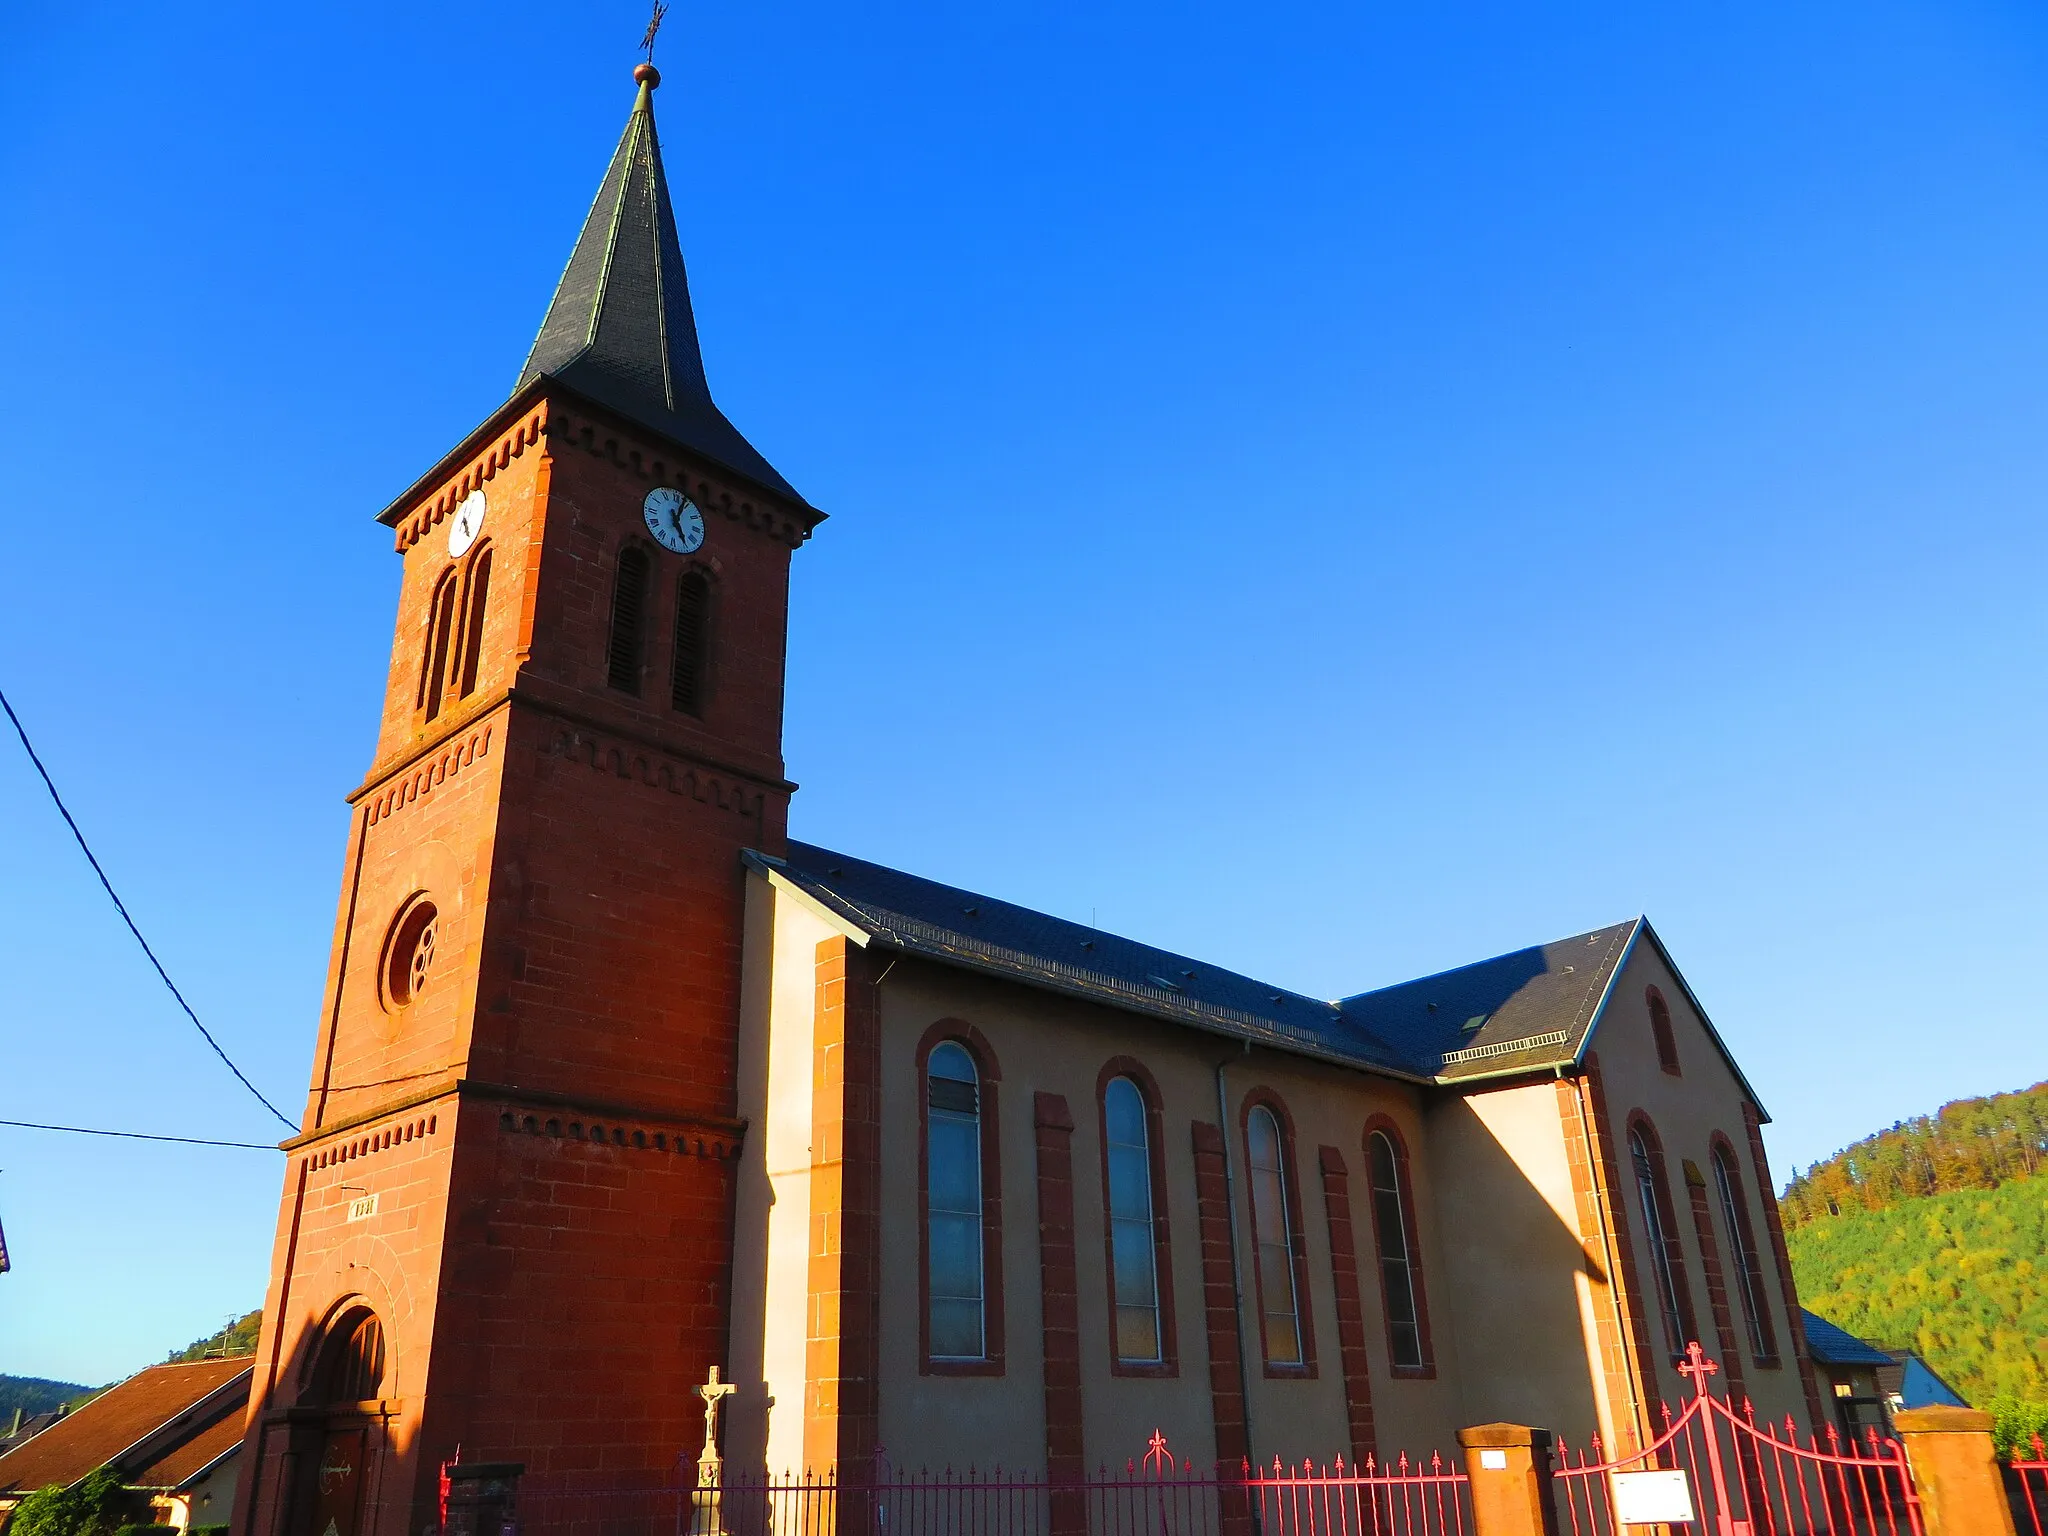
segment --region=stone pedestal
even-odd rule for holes
[[[1544,1429],[1499,1423],[1461,1429],[1457,1435],[1465,1456],[1476,1536],[1557,1536],[1551,1494],[1552,1434]]]
[[[1933,1406],[1901,1411],[1893,1416],[1894,1429],[1902,1441],[1920,1499],[1927,1536],[2014,1536],[2015,1528],[1991,1440],[1991,1415],[1980,1410],[1949,1406]]]

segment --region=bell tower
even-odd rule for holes
[[[374,762],[357,791],[302,1133],[291,1139],[235,1518],[236,1536],[408,1536],[435,1522],[437,1467],[446,1459],[523,1461],[531,1471],[662,1468],[693,1441],[703,1410],[691,1390],[725,1354],[733,1172],[744,1128],[734,1117],[745,848],[781,852],[791,785],[783,776],[781,734],[788,560],[821,518],[718,411],[707,386],[653,114],[657,72],[646,65],[622,136],[512,396],[382,514],[402,563],[398,616]]]

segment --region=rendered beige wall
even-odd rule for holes
[[[1464,1422],[1537,1425],[1582,1444],[1596,1431],[1612,1436],[1601,1410],[1593,1295],[1577,1230],[1577,1208],[1554,1082],[1546,1079],[1439,1099],[1429,1115],[1428,1153],[1438,1191],[1439,1236],[1448,1261],[1440,1294],[1456,1318]]]
[[[729,1372],[739,1389],[728,1402],[723,1451],[736,1469],[800,1470],[802,1461],[806,1352],[816,946],[837,930],[806,905],[757,875],[749,874],[739,1078],[740,1113],[749,1125],[735,1196],[736,1233]]]
[[[1227,1061],[1228,1135],[1236,1189],[1246,1327],[1257,1327],[1240,1119],[1245,1093],[1259,1085],[1278,1093],[1292,1115],[1317,1370],[1313,1379],[1267,1379],[1254,1332],[1246,1332],[1253,1448],[1258,1459],[1348,1456],[1349,1442],[1318,1147],[1337,1146],[1348,1167],[1380,1448],[1454,1452],[1457,1418],[1451,1306],[1432,1296],[1438,1380],[1391,1380],[1363,1169],[1362,1136],[1367,1116],[1384,1111],[1402,1125],[1412,1151],[1426,1277],[1444,1269],[1414,1087],[1241,1045],[1220,1037],[905,958],[895,962],[883,980],[882,1442],[900,1462],[931,1465],[1043,1464],[1044,1420],[1033,1098],[1040,1091],[1063,1094],[1072,1113],[1085,1460],[1090,1467],[1138,1458],[1155,1426],[1177,1454],[1201,1466],[1214,1461],[1208,1351],[1190,1127],[1218,1119],[1215,1065]],[[973,1024],[998,1057],[1007,1360],[1001,1377],[921,1375],[918,1348],[918,1043],[933,1024],[948,1017]],[[1115,1056],[1135,1056],[1157,1079],[1163,1103],[1166,1210],[1170,1221],[1178,1371],[1168,1379],[1115,1375],[1112,1368],[1097,1081],[1104,1065]]]

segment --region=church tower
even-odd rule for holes
[[[744,1129],[734,1115],[745,848],[782,852],[788,799],[781,744],[788,561],[820,518],[717,409],[707,386],[653,117],[654,68],[643,64],[629,120],[511,398],[383,513],[402,563],[397,625],[374,762],[357,791],[303,1128],[289,1152],[236,1511],[235,1536],[406,1536],[435,1521],[437,1466],[446,1459],[523,1461],[532,1471],[662,1468],[699,1433],[702,1406],[691,1391],[726,1348],[733,1170]]]

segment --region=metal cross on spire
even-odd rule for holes
[[[670,7],[661,0],[655,0],[650,20],[640,44],[646,55],[647,63],[652,63],[657,33]]]

